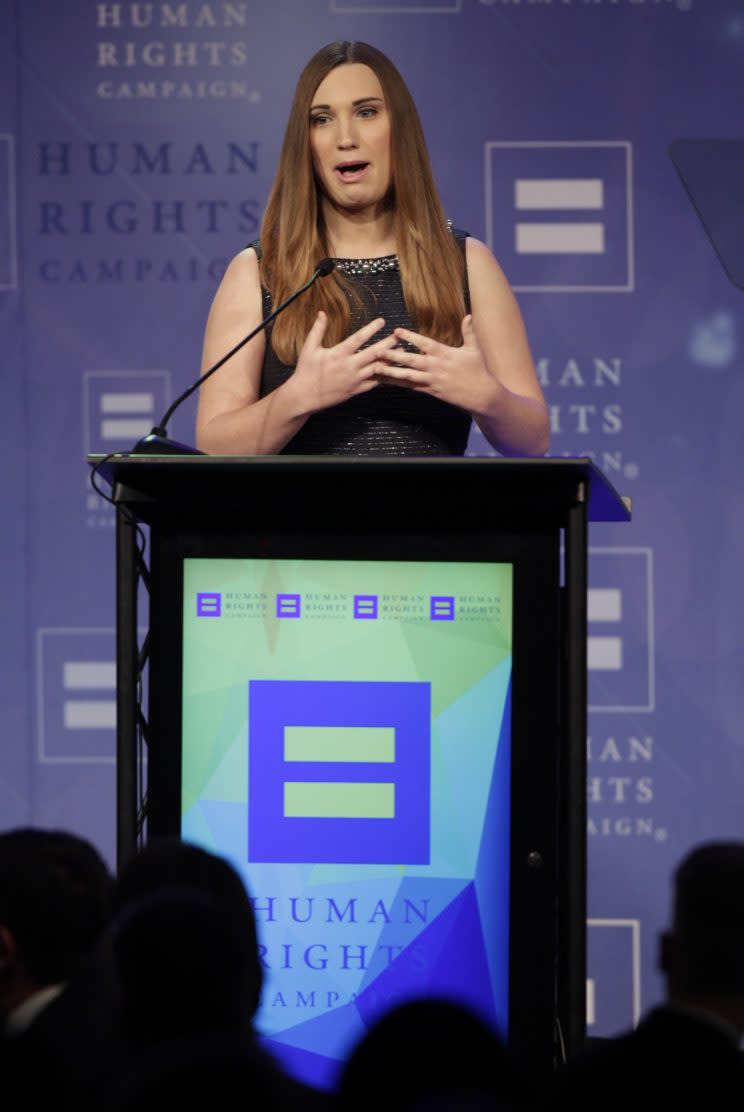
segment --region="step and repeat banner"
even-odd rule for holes
[[[2,327],[0,642],[0,825],[60,825],[91,837],[113,864],[115,849],[114,516],[90,485],[85,453],[128,450],[198,374],[203,326],[226,261],[256,236],[297,77],[307,58],[328,40],[368,40],[390,55],[407,80],[420,109],[440,190],[452,221],[491,245],[520,300],[553,422],[552,455],[590,456],[633,505],[632,524],[593,526],[590,533],[588,802],[589,896],[587,1008],[590,1034],[609,1034],[631,1024],[662,992],[655,965],[656,936],[668,917],[670,871],[692,844],[707,838],[744,837],[744,586],[744,497],[741,261],[716,214],[737,202],[736,181],[744,37],[740,0],[181,0],[145,2],[74,1],[16,0],[0,7],[0,320]],[[193,442],[194,406],[186,404],[168,432]],[[291,1001],[301,1023],[313,1002]],[[474,433],[468,451],[483,454],[487,445]]]

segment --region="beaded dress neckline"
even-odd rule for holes
[[[385,256],[368,258],[333,258],[332,260],[336,268],[345,275],[356,277],[365,275],[399,271],[398,256],[394,254]]]

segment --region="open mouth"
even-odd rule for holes
[[[352,182],[360,179],[366,172],[370,163],[363,161],[357,161],[355,162],[346,162],[338,164],[335,168],[336,173],[343,182]]]

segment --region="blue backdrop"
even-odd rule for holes
[[[741,374],[742,291],[729,280],[670,159],[669,145],[680,138],[739,138],[744,29],[741,0],[302,0],[121,3],[76,0],[61,11],[56,0],[11,0],[0,7],[0,320],[2,324],[2,498],[0,694],[0,824],[61,825],[91,837],[113,863],[115,839],[114,750],[114,553],[112,512],[90,489],[85,453],[127,449],[198,374],[203,325],[225,262],[254,236],[273,172],[296,77],[310,54],[332,38],[364,38],[391,55],[407,80],[420,108],[440,189],[452,220],[492,246],[517,292],[552,415],[553,454],[590,455],[635,506],[632,525],[593,527],[590,535],[589,894],[589,1031],[604,1035],[627,1025],[661,994],[655,967],[656,936],[667,917],[670,870],[691,844],[712,837],[744,836],[742,511],[744,470],[739,447],[744,398]],[[175,417],[170,435],[192,441],[194,410],[188,403]]]

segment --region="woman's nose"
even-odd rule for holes
[[[355,124],[353,119],[342,119],[339,120],[339,128],[337,140],[338,148],[346,150],[357,146],[357,134]]]

